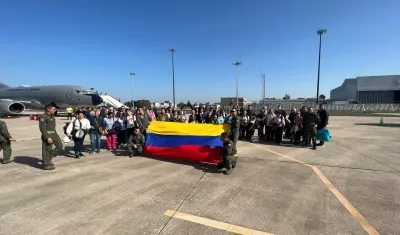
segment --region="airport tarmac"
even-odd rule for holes
[[[400,234],[400,144],[399,140],[400,120],[397,116],[384,118],[385,126],[378,126],[380,117],[331,117],[329,126],[332,136],[331,142],[316,150],[284,144],[280,146],[266,144],[238,143],[239,159],[237,167],[230,176],[215,172],[214,166],[203,164],[187,164],[143,157],[127,158],[122,150],[118,156],[104,150],[99,154],[89,155],[77,160],[71,157],[60,156],[54,159],[56,171],[44,171],[40,169],[41,146],[37,121],[30,121],[28,117],[6,119],[10,132],[17,141],[13,146],[14,163],[0,166],[0,234],[164,234],[342,234]],[[57,126],[60,134],[65,118],[59,118]]]

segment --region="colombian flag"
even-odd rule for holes
[[[171,159],[198,162],[204,162],[218,164],[221,160],[223,145],[220,136],[222,132],[228,131],[229,127],[229,124],[220,125],[210,124],[177,123],[175,122],[164,122],[152,121],[147,130],[146,141],[145,154],[149,156]]]

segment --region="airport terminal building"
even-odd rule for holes
[[[366,104],[375,104],[400,103],[400,75],[389,75],[385,76],[373,76],[361,77],[346,79],[345,80],[342,85],[330,91],[330,101],[342,101],[355,100],[361,103]]]

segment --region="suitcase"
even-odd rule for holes
[[[259,142],[259,136],[253,136],[255,135],[251,136],[251,142],[255,143],[253,142]]]

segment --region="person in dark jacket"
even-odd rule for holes
[[[260,142],[263,138],[264,134],[264,126],[266,114],[265,113],[265,109],[260,109],[259,114],[256,115],[257,120],[257,124],[259,140]]]
[[[237,111],[236,109],[232,109],[230,113],[231,113],[232,118],[231,121],[229,135],[230,133],[230,139],[233,143],[232,150],[232,155],[236,157],[238,156],[237,154],[237,150],[236,145],[239,138],[240,124],[240,119],[237,115]]]
[[[293,125],[294,119],[296,115],[297,111],[295,108],[292,108],[290,113],[289,114],[288,118],[287,118],[289,121],[290,122],[286,123],[286,131],[285,136],[288,138],[290,138],[291,134],[291,129]]]
[[[316,136],[317,132],[316,127],[320,122],[320,118],[319,118],[318,114],[314,113],[314,112],[313,108],[309,107],[308,112],[304,115],[303,120],[303,124],[304,138],[305,146],[309,146],[312,139],[312,147],[315,151],[316,149]]]
[[[107,107],[105,106],[103,106],[100,112],[100,117],[103,118],[107,117]]]
[[[283,107],[279,105],[277,110],[275,111],[279,111],[282,116],[286,119],[287,116],[286,111],[282,108]]]
[[[317,126],[317,131],[325,128],[328,124],[329,119],[329,115],[325,108],[323,104],[320,104],[319,107],[319,109],[317,113],[318,114],[320,119],[320,123]],[[317,144],[317,146],[321,146],[324,145],[324,141],[319,141],[321,142]]]
[[[90,122],[91,130],[90,128],[89,134],[91,143],[91,147],[92,149],[90,153],[89,151],[89,154],[98,153],[100,153],[101,141],[101,137],[104,133],[103,128],[104,124],[103,123],[103,119],[100,115],[100,111],[98,109],[96,112],[95,110],[94,116],[90,116],[89,120]]]

